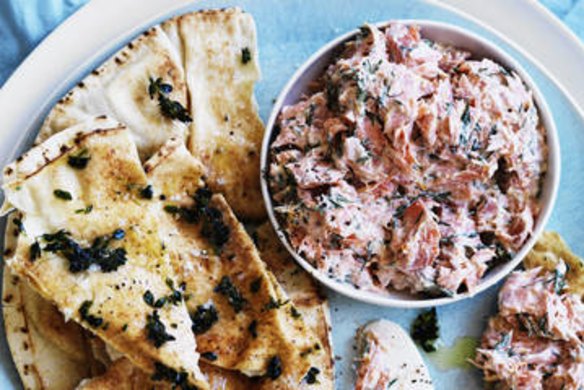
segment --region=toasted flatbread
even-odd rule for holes
[[[262,258],[297,308],[310,332],[316,336],[322,351],[316,351],[307,355],[311,365],[320,371],[316,378],[317,382],[312,385],[303,381],[302,385],[309,389],[334,389],[334,363],[332,346],[330,312],[327,300],[317,283],[307,272],[300,268],[280,242],[271,225],[267,221],[255,231],[255,241]],[[266,382],[266,388],[270,388]]]
[[[249,376],[261,376],[270,372],[270,363],[280,359],[283,364],[282,372],[295,372],[297,377],[303,375],[310,369],[308,360],[301,356],[303,351],[314,344],[302,320],[293,316],[295,309],[262,261],[251,239],[237,219],[222,196],[217,194],[213,195],[203,187],[203,168],[181,143],[171,142],[146,163],[145,167],[156,198],[162,198],[160,223],[164,232],[163,241],[169,252],[189,296],[187,305],[193,318],[198,347],[203,357],[213,353],[213,359],[207,359],[209,363],[226,369],[237,370]],[[202,217],[196,221],[188,219],[200,207],[202,202],[206,205],[206,213],[217,216],[211,221]],[[213,321],[207,322],[201,320],[206,315],[217,317]],[[208,197],[202,201],[199,190]],[[212,228],[205,233],[205,224]],[[216,232],[224,232],[217,237]]]
[[[294,384],[281,380],[272,381],[267,379],[254,380],[234,371],[222,369],[209,364],[201,363],[201,369],[208,378],[211,388],[219,390],[260,389],[334,389],[334,379],[332,351],[332,342],[330,336],[330,318],[328,304],[319,287],[307,273],[299,268],[282,246],[269,223],[265,223],[257,229],[254,238],[263,258],[278,280],[287,291],[310,331],[317,335],[319,343],[324,353],[308,354],[312,367],[318,368],[319,373],[314,375],[315,383],[307,383],[305,379],[299,384]],[[136,370],[128,370],[124,375],[120,375],[118,364],[113,364],[103,376],[86,380],[79,389],[88,390],[105,389],[104,383],[125,383],[119,387],[125,389],[149,388],[147,383],[142,381],[147,380],[143,373],[141,378]],[[134,386],[139,382],[142,386]],[[129,387],[128,382],[134,385]],[[184,162],[179,166],[185,166]],[[182,151],[176,154],[181,155]]]
[[[76,124],[100,115],[107,115],[120,121],[130,128],[141,158],[145,159],[161,147],[169,137],[187,137],[187,123],[163,115],[157,94],[149,95],[150,81],[160,78],[162,82],[171,86],[172,90],[166,97],[179,103],[187,109],[187,95],[181,56],[176,46],[161,28],[157,26],[148,30],[128,44],[86,77],[54,106],[43,123],[36,143],[42,142],[54,134]]]
[[[130,131],[122,125],[112,125],[111,120],[104,118],[77,125],[50,138],[4,169],[4,190],[8,204],[23,214],[22,221],[24,233],[19,236],[14,256],[6,262],[15,274],[26,279],[30,286],[44,298],[56,304],[67,320],[72,319],[107,342],[148,373],[156,373],[160,379],[179,375],[180,380],[207,389],[207,384],[198,367],[198,355],[186,308],[182,300],[168,300],[159,306],[153,299],[174,295],[178,284],[167,253],[160,241],[157,216],[139,192],[147,183]]]
[[[75,390],[108,390],[113,388],[124,390],[140,390],[144,389],[167,390],[172,390],[171,385],[161,383],[152,381],[145,373],[137,368],[128,359],[122,358],[113,362],[105,373],[99,376],[83,380]],[[203,363],[201,363],[201,369],[207,378],[211,390],[249,390],[254,389],[255,383],[250,379],[237,372],[226,370]]]
[[[265,214],[259,183],[259,155],[264,131],[253,93],[254,85],[260,76],[255,25],[252,17],[237,8],[205,11],[184,14],[162,26],[172,36],[173,22],[177,25],[183,48],[183,58],[192,119],[189,136],[188,146],[193,155],[201,160],[206,170],[207,182],[213,191],[223,193],[237,215],[247,219],[261,219]]]
[[[55,307],[43,299],[28,286],[25,281],[12,274],[8,268],[4,268],[3,279],[3,311],[4,325],[8,344],[16,367],[25,389],[73,389],[84,377],[98,375],[106,368],[94,359],[88,348],[88,339],[82,329],[72,322],[66,324],[61,314]],[[16,248],[16,241],[21,232],[19,226],[21,216],[14,212],[8,219],[6,228],[4,254],[5,259],[12,257]]]
[[[51,110],[41,128],[37,142],[42,142],[52,135],[75,124],[96,116],[105,115],[115,118],[130,128],[142,159],[147,159],[171,137],[187,140],[190,151],[203,162],[209,184],[214,191],[223,193],[238,216],[248,219],[259,219],[265,215],[259,184],[259,152],[264,130],[253,94],[254,84],[260,78],[255,27],[252,17],[236,8],[195,12],[171,19],[148,30],[115,54],[64,96]],[[172,91],[163,94],[167,102],[173,101],[180,104],[189,118],[174,117],[165,115],[157,93],[151,94],[151,82],[157,80],[172,87]]]
[[[524,260],[524,267],[529,268],[542,267],[547,270],[554,271],[560,261],[564,261],[568,268],[566,275],[567,284],[569,292],[578,294],[584,298],[584,260],[572,252],[567,244],[557,232],[548,231],[543,233],[538,240],[533,248],[528,254]]]

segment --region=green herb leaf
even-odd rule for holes
[[[97,265],[105,273],[115,271],[127,261],[126,256],[126,252],[124,248],[118,248],[112,249],[108,247],[112,240],[121,240],[125,234],[122,229],[117,229],[112,235],[100,236],[96,238],[90,247],[83,247],[72,239],[69,232],[62,230],[52,234],[45,234],[41,237],[48,243],[42,250],[55,253],[59,253],[69,261],[69,272],[76,273],[87,270],[93,264]]]
[[[84,208],[75,210],[75,213],[78,214],[89,214],[93,209],[93,205],[90,204]]]
[[[103,318],[95,316],[96,315],[89,314],[89,310],[93,303],[92,301],[84,301],[80,307],[79,312],[81,319],[82,320],[88,323],[91,327],[96,328],[102,325],[103,323]]]
[[[273,380],[276,380],[282,373],[282,364],[281,360],[278,356],[274,356],[269,360],[268,364],[266,374],[267,377]]]
[[[70,201],[73,199],[71,194],[70,192],[59,189],[55,189],[53,193],[55,197],[66,201]]]
[[[192,330],[195,335],[203,334],[209,330],[219,319],[218,313],[216,309],[212,303],[208,305],[201,305],[197,306],[196,311],[190,314],[191,319],[192,323]]]
[[[272,297],[270,297],[270,301],[266,304],[264,306],[263,311],[267,311],[275,309],[279,309],[281,307],[285,305],[290,301],[288,300],[284,301],[280,300],[281,299],[276,300]]]
[[[170,84],[163,83],[161,78],[154,79],[150,78],[150,83],[148,89],[149,94],[151,99],[158,98],[159,107],[163,116],[167,117],[171,119],[176,119],[182,122],[187,123],[192,122],[192,119],[185,108],[180,102],[171,99],[167,96],[173,89]]]
[[[302,314],[297,310],[295,306],[291,306],[290,313],[293,318],[297,319],[302,317]]]
[[[435,343],[439,336],[439,329],[436,308],[432,308],[419,314],[412,324],[411,333],[412,339],[420,345],[425,352],[433,352],[436,350]]]
[[[236,313],[239,313],[247,303],[247,300],[243,297],[239,291],[233,284],[231,280],[228,276],[224,276],[221,280],[219,284],[215,287],[214,292],[218,293],[226,297],[227,297],[229,303],[232,307]]]
[[[175,337],[166,332],[166,327],[160,320],[157,310],[154,310],[152,315],[147,315],[147,321],[146,326],[147,338],[154,343],[155,348],[160,348],[164,344],[169,341],[174,341]]]
[[[151,378],[154,381],[166,381],[173,385],[173,388],[179,388],[182,390],[196,390],[196,388],[192,386],[188,383],[188,373],[184,371],[179,372],[159,362],[155,362],[155,371]]]

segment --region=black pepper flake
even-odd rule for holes
[[[215,287],[214,292],[218,293],[226,297],[227,297],[229,303],[237,314],[243,309],[247,302],[247,301],[241,294],[237,288],[233,284],[231,280],[228,276],[224,276],[221,280],[219,284]]]
[[[24,226],[21,219],[19,218],[14,218],[13,221],[14,225],[16,226],[18,234],[19,233],[21,233],[25,231]]]
[[[258,324],[256,320],[253,320],[248,327],[248,330],[254,339],[257,338],[258,335],[257,330],[257,326]]]
[[[251,282],[250,286],[250,290],[252,293],[256,293],[260,290],[262,279],[261,277],[258,277]]]
[[[301,318],[302,316],[302,314],[297,310],[295,306],[291,306],[290,312],[292,317],[296,319]]]
[[[219,319],[218,313],[214,305],[210,304],[208,305],[201,305],[197,306],[195,312],[190,314],[191,319],[192,323],[192,330],[195,335],[202,334],[208,331]]]
[[[70,192],[59,189],[57,189],[53,191],[54,196],[59,199],[67,201],[71,201],[73,199],[71,194]]]
[[[274,356],[269,360],[268,364],[266,374],[267,377],[273,380],[276,380],[282,373],[282,364],[281,360],[278,356]]]
[[[30,247],[29,255],[30,257],[30,261],[33,262],[40,258],[41,254],[41,248],[39,243],[35,241]]]
[[[88,148],[84,148],[77,153],[69,156],[67,162],[70,167],[77,169],[82,169],[86,168],[91,158],[89,154]]]
[[[218,358],[217,354],[213,352],[203,352],[202,354],[201,352],[201,357],[209,361],[216,361]]]
[[[241,50],[241,60],[243,64],[247,64],[250,60],[251,62],[251,53],[248,47],[246,47]]]
[[[320,369],[319,369],[315,367],[311,367],[305,376],[304,379],[307,384],[315,384],[319,381],[317,379],[317,375],[321,372]]]
[[[142,199],[147,199],[149,200],[153,198],[153,188],[150,184],[141,189],[139,194]]]
[[[154,343],[155,348],[160,348],[164,344],[169,341],[174,341],[175,337],[167,333],[165,325],[161,322],[157,310],[154,310],[152,315],[147,315],[147,321],[146,326],[147,338]]]
[[[80,307],[79,312],[81,319],[82,320],[88,323],[92,328],[96,328],[102,325],[103,323],[103,318],[95,316],[96,315],[89,314],[89,310],[93,303],[92,301],[84,301]]]

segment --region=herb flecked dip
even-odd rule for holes
[[[531,92],[517,75],[488,59],[472,59],[470,53],[422,38],[419,27],[393,23],[383,31],[366,25],[355,39],[345,44],[344,51],[328,68],[319,82],[320,89],[297,103],[283,108],[276,123],[277,135],[270,147],[268,179],[277,217],[296,252],[330,277],[370,291],[387,292],[389,288],[441,296],[473,291],[489,267],[509,260],[529,238],[540,210],[539,198],[548,154],[544,131]]]

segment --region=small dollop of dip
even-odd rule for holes
[[[422,38],[419,27],[393,23],[382,31],[368,24],[355,39],[346,43],[343,52],[327,69],[314,93],[295,104],[282,109],[277,122],[277,134],[270,147],[268,179],[277,217],[297,253],[330,277],[362,289],[384,293],[391,289],[436,295],[451,295],[475,289],[490,266],[509,260],[531,235],[541,207],[538,199],[546,168],[547,150],[545,136],[531,92],[517,75],[488,59],[473,59],[469,53]]]
[[[474,362],[484,373],[486,382],[497,382],[498,388],[523,390],[551,389],[578,390],[584,388],[584,305],[579,295],[567,291],[565,282],[566,266],[562,261],[553,273],[538,267],[525,271],[518,271],[510,275],[499,294],[499,313],[490,320]]]

